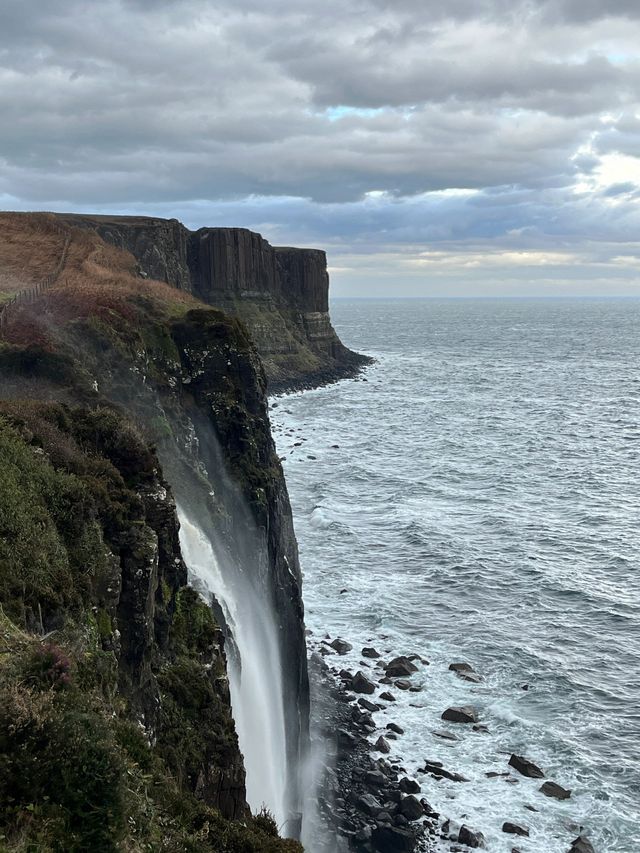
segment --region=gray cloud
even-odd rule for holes
[[[194,226],[214,220],[259,227],[275,240],[327,243],[338,256],[356,258],[383,251],[398,267],[429,247],[478,258],[501,252],[505,262],[520,262],[512,250],[577,252],[583,259],[629,257],[619,245],[635,241],[640,173],[634,162],[640,155],[640,5],[622,0],[395,0],[329,0],[321,6],[310,0],[218,0],[106,0],[102,2],[5,0],[0,7],[0,192],[5,206],[125,209],[183,216]],[[611,263],[608,273],[628,276],[632,266],[625,260]]]

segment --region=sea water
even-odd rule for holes
[[[429,660],[412,679],[421,692],[393,690],[398,701],[373,716],[381,729],[392,719],[406,730],[391,746],[437,811],[486,834],[489,850],[507,853],[514,845],[524,853],[565,853],[582,826],[599,853],[632,853],[640,846],[640,301],[636,300],[342,300],[332,303],[333,321],[345,344],[378,359],[360,380],[277,399],[272,418],[291,496],[304,573],[306,616],[313,645],[326,635],[343,637],[355,645],[347,657],[326,658],[331,665],[361,668],[360,648],[373,644],[385,657],[416,652]],[[565,803],[548,798],[538,791],[542,780],[486,775],[507,772],[510,753],[524,754],[573,794]],[[450,705],[474,704],[488,733],[441,721],[440,714]],[[426,758],[468,777],[468,782],[439,781],[417,771]],[[467,661],[484,678],[480,684],[465,683],[448,669],[450,662]],[[504,820],[528,827],[530,838],[515,838],[500,831]],[[445,728],[459,738],[449,743],[432,733]]]

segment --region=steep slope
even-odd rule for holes
[[[2,731],[20,732],[21,739],[0,739],[0,756],[12,785],[21,759],[31,756],[46,742],[47,780],[32,760],[24,785],[1,814],[10,850],[27,843],[42,849],[167,850],[298,850],[296,843],[281,841],[268,817],[250,818],[246,800],[244,768],[231,711],[223,638],[212,613],[221,624],[232,661],[238,643],[218,601],[210,608],[186,585],[188,570],[180,548],[173,492],[223,553],[231,586],[236,572],[250,575],[275,616],[279,662],[287,661],[282,680],[289,813],[299,811],[300,789],[298,772],[307,737],[308,697],[299,568],[286,487],[268,428],[264,372],[242,325],[168,285],[138,277],[134,257],[108,246],[94,233],[71,228],[48,216],[0,217],[0,269],[9,270],[7,292],[27,292],[48,265],[21,274],[19,255],[27,244],[56,268],[62,246],[69,244],[62,273],[33,300],[20,300],[6,310],[0,338],[0,378],[4,402],[0,410],[0,515],[4,548],[0,548],[0,597],[4,651],[0,672]],[[99,812],[71,753],[95,743],[101,748],[86,761],[98,763],[114,795]],[[246,529],[255,531],[247,556]],[[67,783],[49,790],[62,773]],[[295,819],[284,831],[295,835]]]
[[[203,301],[241,318],[248,327],[265,366],[271,391],[317,385],[356,373],[370,359],[351,351],[342,344],[331,324],[328,303],[329,283],[326,256],[322,250],[272,247],[261,235],[242,228],[204,228],[192,233],[177,221],[150,218],[62,215],[62,221],[94,230],[110,244],[126,249],[135,256],[144,274],[193,294]]]

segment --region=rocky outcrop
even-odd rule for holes
[[[328,304],[329,280],[325,253],[321,250],[271,246],[261,235],[242,228],[203,228],[193,233],[176,220],[135,217],[88,216],[64,214],[59,217],[65,222],[94,230],[106,241],[133,254],[143,276],[159,280],[191,293],[203,301],[242,319],[249,329],[264,363],[271,392],[320,384],[353,374],[370,360],[351,351],[342,344],[331,323]]]

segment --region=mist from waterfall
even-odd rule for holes
[[[286,823],[291,813],[288,791],[288,777],[285,724],[280,648],[269,595],[260,586],[260,581],[250,577],[244,566],[226,565],[230,559],[182,508],[178,506],[181,550],[188,569],[190,582],[210,604],[212,595],[220,608],[226,624],[227,639],[226,648],[233,715],[245,764],[247,800],[254,814],[264,805],[270,810],[283,833],[287,834]]]

